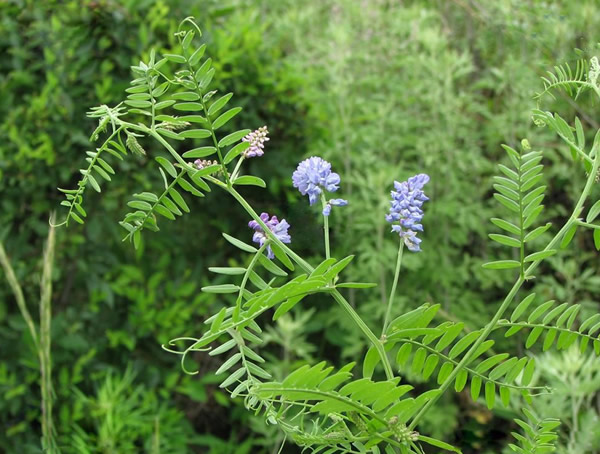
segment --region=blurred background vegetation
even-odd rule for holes
[[[516,146],[525,137],[545,154],[549,192],[547,220],[558,220],[573,203],[570,196],[584,182],[552,134],[535,126],[529,116],[544,71],[556,64],[594,55],[600,18],[597,1],[478,0],[247,0],[6,0],[0,2],[0,233],[32,313],[36,311],[49,213],[61,203],[56,187],[73,187],[94,125],[84,114],[93,105],[119,103],[131,77],[130,68],[152,48],[166,53],[176,44],[172,34],[181,19],[192,14],[198,20],[217,70],[216,89],[235,92],[236,103],[244,107],[236,126],[254,129],[266,123],[272,138],[264,158],[250,161],[252,172],[268,180],[268,191],[247,192],[257,210],[274,212],[290,220],[295,250],[317,258],[321,227],[306,203],[291,187],[291,174],[298,161],[315,153],[331,161],[343,180],[342,195],[351,205],[333,212],[333,244],[338,256],[358,254],[348,280],[379,282],[379,289],[349,292],[350,301],[373,328],[380,326],[395,259],[396,241],[384,219],[392,182],[421,171],[431,175],[422,253],[406,256],[396,314],[427,301],[442,304],[444,318],[464,320],[472,330],[484,325],[504,294],[511,274],[482,271],[480,264],[499,253],[486,239],[497,206],[491,198],[491,178],[503,154],[500,143]],[[276,453],[281,443],[276,430],[257,421],[216,387],[217,358],[201,355],[195,358],[201,373],[193,378],[182,373],[177,358],[161,350],[160,344],[180,335],[199,335],[202,321],[224,303],[199,291],[210,280],[206,267],[240,260],[221,238],[221,231],[248,238],[245,215],[221,193],[193,204],[192,214],[164,227],[160,234],[147,234],[140,251],[122,243],[119,225],[129,194],[160,185],[147,157],[121,162],[114,183],[99,195],[88,195],[89,222],[57,231],[52,304],[52,351],[56,434],[65,453]],[[39,368],[33,342],[5,279],[0,282],[0,453],[40,453]],[[575,351],[539,354],[537,383],[556,387],[555,395],[535,401],[539,413],[563,419],[560,453],[600,453],[599,401],[600,365]],[[365,353],[365,341],[330,301],[314,299],[268,328],[266,352],[278,377],[304,362],[323,357],[336,365]],[[463,447],[465,453],[502,453],[510,437],[515,407],[490,412],[466,393],[447,395],[425,420],[420,430]],[[548,260],[534,289],[548,299],[582,303],[588,313],[600,311],[600,267],[590,235],[577,234],[577,247]],[[576,112],[591,135],[599,127],[597,102],[586,98],[577,104],[561,97],[542,106],[570,120]],[[497,341],[510,352],[518,349],[514,338]],[[426,387],[405,371],[407,381]],[[283,452],[300,452],[290,445]]]

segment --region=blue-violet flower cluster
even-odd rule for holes
[[[329,192],[335,192],[339,188],[340,180],[340,176],[336,173],[331,171],[331,164],[319,157],[310,157],[299,164],[292,177],[293,186],[299,189],[300,193],[304,195],[308,194],[310,206],[314,204],[325,190]],[[332,199],[327,201],[323,209],[323,215],[329,216],[332,206],[343,206],[349,203],[343,199]]]
[[[394,182],[395,191],[391,191],[392,198],[390,211],[386,218],[388,222],[392,223],[392,231],[398,233],[403,240],[408,249],[414,252],[420,251],[420,244],[422,240],[417,237],[417,231],[424,231],[421,222],[424,214],[422,208],[423,203],[430,199],[423,193],[423,187],[430,179],[428,175],[424,174],[418,174],[403,182]]]
[[[271,140],[267,136],[268,133],[267,126],[263,126],[245,136],[241,141],[248,142],[250,144],[249,148],[242,153],[245,158],[258,157],[262,156],[264,153],[264,142]]]
[[[270,217],[268,213],[264,212],[260,214],[261,219],[282,243],[291,243],[291,237],[288,232],[290,225],[284,218],[280,222],[276,216]],[[268,238],[265,232],[258,222],[252,219],[247,225],[255,231],[253,237],[253,242],[258,243],[261,247],[264,245]],[[269,245],[266,249],[267,253],[267,257],[270,259],[274,259],[274,253]]]

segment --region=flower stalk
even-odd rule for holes
[[[325,255],[326,259],[330,259],[330,252],[329,229],[329,224],[328,215],[323,214],[323,221],[324,237],[325,251]],[[327,203],[326,199],[323,193],[321,193],[321,199],[324,211],[326,209]]]
[[[391,307],[392,308],[400,273],[404,246],[404,242],[401,237],[399,243],[399,247],[397,255],[397,259],[395,271],[394,279],[389,298],[388,299],[387,308],[384,320],[382,332],[382,340],[388,327],[391,311]]]

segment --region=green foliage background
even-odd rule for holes
[[[600,19],[596,1],[558,2],[503,0],[498,2],[357,0],[155,1],[51,1],[15,0],[0,2],[0,233],[31,306],[37,301],[42,246],[50,214],[62,199],[55,187],[72,187],[94,125],[84,114],[93,105],[119,103],[130,78],[130,69],[151,47],[166,53],[176,44],[172,35],[183,16],[196,16],[217,70],[218,89],[233,91],[243,111],[234,126],[254,129],[266,123],[272,136],[265,157],[251,161],[252,171],[269,182],[268,196],[257,191],[248,197],[259,210],[280,213],[291,222],[295,249],[316,255],[320,228],[305,200],[291,188],[291,173],[301,159],[315,153],[331,161],[343,180],[343,194],[351,204],[333,213],[333,251],[358,254],[348,280],[379,282],[379,290],[349,292],[350,300],[371,327],[379,326],[395,260],[396,242],[383,219],[392,182],[422,171],[431,175],[422,254],[406,256],[396,314],[427,301],[442,304],[446,318],[464,320],[471,329],[480,328],[494,311],[507,285],[502,274],[482,270],[480,264],[498,253],[487,241],[488,219],[496,213],[490,184],[496,163],[503,159],[500,143],[516,146],[523,137],[545,152],[550,193],[548,220],[564,214],[572,201],[565,196],[581,185],[552,135],[532,124],[530,113],[543,71],[562,61],[575,61],[574,47],[587,57],[594,55]],[[149,157],[123,162],[111,190],[89,197],[89,223],[58,232],[53,305],[53,353],[57,435],[65,452],[92,453],[276,452],[281,440],[215,387],[216,358],[197,356],[201,375],[185,377],[174,357],[161,351],[160,344],[183,334],[194,335],[204,317],[222,305],[214,296],[199,293],[209,278],[205,267],[238,260],[218,233],[223,230],[242,238],[250,236],[242,213],[217,192],[192,206],[192,213],[154,235],[147,234],[139,251],[121,243],[117,220],[122,218],[128,195],[156,185],[156,173],[145,168]],[[39,453],[39,372],[32,344],[7,285],[0,284],[0,452]],[[322,356],[336,364],[365,352],[366,345],[333,305],[325,307],[315,299],[269,328],[267,348],[279,377],[306,360]],[[511,408],[491,413],[463,395],[447,397],[426,420],[429,433],[461,444],[467,452],[501,452],[509,435]],[[578,249],[549,260],[535,290],[546,298],[581,303],[590,313],[599,311],[600,278],[591,236],[577,235]],[[562,442],[566,452],[596,452],[600,443],[598,416],[592,401],[578,400],[571,387],[560,390],[558,400],[539,403],[540,410],[561,418],[577,405],[578,415],[568,417]],[[578,108],[561,97],[551,105],[569,119],[576,111],[587,129],[598,128],[597,106],[583,99]],[[537,381],[546,385],[562,381],[557,371],[577,360],[576,353],[548,357]],[[599,391],[600,370],[589,364],[583,376],[568,376],[576,388],[579,379],[593,395]]]

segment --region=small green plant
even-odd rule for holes
[[[595,397],[600,390],[600,365],[596,356],[590,352],[582,353],[577,345],[573,345],[562,351],[549,350],[538,357],[537,368],[533,381],[549,387],[553,390],[552,394],[540,396],[533,401],[533,409],[538,414],[561,420],[561,430],[557,434],[556,440],[557,451],[571,454],[587,452],[594,452],[600,441],[600,431],[597,423],[600,417],[597,407],[594,403]]]
[[[561,424],[560,420],[549,418],[541,419],[537,417],[529,410],[525,408],[523,412],[529,422],[516,418],[513,421],[524,431],[524,435],[514,432],[513,435],[519,444],[509,444],[511,450],[520,454],[540,454],[555,451],[555,443],[558,436],[554,430]]]
[[[141,385],[135,385],[135,373],[128,367],[122,374],[111,371],[105,374],[102,380],[98,380],[96,392],[91,395],[86,395],[79,390],[75,390],[86,416],[76,424],[70,434],[65,452],[82,453],[133,453],[141,452],[152,454],[180,454],[188,452],[191,428],[185,422],[183,414],[173,408],[168,408],[160,403],[156,393]]]
[[[419,253],[428,175],[420,174],[395,184],[387,220],[400,239],[394,276],[381,334],[378,338],[343,295],[349,288],[358,291],[377,285],[369,282],[352,282],[343,278],[354,257],[332,258],[328,222],[349,201],[328,196],[340,188],[341,178],[320,156],[302,161],[292,176],[293,186],[321,209],[323,222],[324,260],[314,266],[291,248],[290,222],[264,213],[259,215],[240,191],[246,186],[267,187],[263,178],[242,173],[247,160],[266,155],[267,127],[222,133],[220,129],[241,111],[241,107],[228,107],[232,94],[219,94],[210,87],[216,72],[210,57],[205,57],[206,45],[196,43],[202,33],[191,18],[185,19],[175,33],[181,50],[159,57],[152,51],[148,60],[132,68],[135,75],[125,101],[115,107],[101,106],[89,112],[99,123],[90,140],[106,139],[87,156],[87,163],[76,189],[61,189],[68,212],[62,224],[83,223],[88,214],[82,205],[87,188],[100,192],[102,179],[110,183],[115,172],[108,159],[122,159],[129,154],[156,155],[162,188],[134,194],[121,225],[125,231],[124,238],[140,249],[144,230],[158,231],[165,219],[173,221],[191,210],[188,197],[204,197],[215,188],[225,191],[248,215],[256,247],[223,232],[224,240],[247,255],[244,266],[210,267],[210,271],[221,276],[219,284],[202,287],[204,292],[221,295],[229,303],[205,320],[206,327],[200,336],[175,338],[163,347],[180,357],[183,372],[197,374],[189,355],[198,351],[223,360],[215,374],[224,376],[219,387],[244,400],[245,407],[282,431],[283,437],[312,452],[343,453],[423,453],[425,444],[450,452],[461,452],[456,446],[418,432],[424,416],[451,387],[456,393],[468,388],[473,401],[481,395],[490,409],[516,400],[532,403],[538,394],[550,392],[545,386],[531,386],[536,360],[494,351],[499,346],[489,336],[498,331],[508,337],[528,331],[524,347],[531,348],[540,340],[545,348],[566,349],[576,344],[583,353],[590,349],[600,356],[600,313],[578,322],[579,305],[549,301],[539,303],[527,287],[542,264],[569,245],[577,229],[592,229],[596,247],[600,249],[600,226],[594,223],[600,212],[600,201],[589,203],[600,165],[597,139],[587,148],[581,122],[572,127],[555,114],[534,110],[534,120],[555,130],[571,151],[575,167],[586,179],[574,208],[549,241],[541,242],[553,224],[535,225],[544,208],[543,155],[524,140],[520,150],[504,146],[510,166],[501,164],[494,185],[495,197],[508,215],[491,219],[496,230],[489,238],[510,250],[510,256],[484,264],[484,269],[516,272],[514,283],[491,319],[481,329],[468,331],[460,320],[433,323],[441,305],[426,303],[393,319],[391,315],[405,251]],[[337,368],[323,362],[302,365],[278,381],[270,374],[269,363],[259,352],[266,314],[277,320],[313,295],[333,298],[371,346],[362,360],[362,372],[353,372],[355,361]],[[538,99],[558,88],[578,96],[588,89],[598,94],[597,64],[593,59],[588,70],[583,63],[576,72],[560,66],[547,81]],[[516,437],[522,446],[513,445],[517,452],[544,452],[551,448],[557,421],[541,419],[526,411],[527,422],[515,420],[526,433]],[[411,373],[426,380],[435,376],[436,387],[424,391],[402,382],[397,370],[409,364]],[[160,144],[160,153],[145,144]]]

